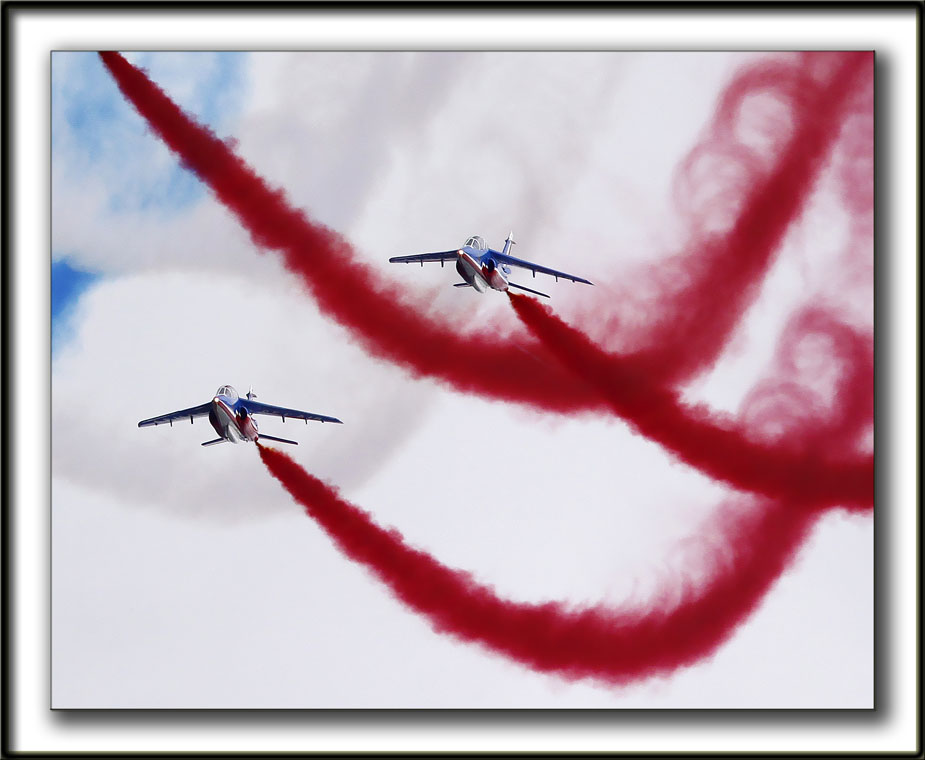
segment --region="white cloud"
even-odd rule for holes
[[[260,427],[265,432],[298,439],[300,453],[315,471],[347,486],[361,482],[388,459],[389,448],[374,445],[377,440],[395,447],[426,412],[431,391],[419,388],[414,399],[401,397],[400,390],[409,383],[400,370],[367,360],[340,329],[319,318],[311,304],[292,292],[249,284],[238,278],[213,276],[206,281],[184,273],[123,277],[101,283],[83,299],[76,317],[77,335],[55,360],[53,376],[53,467],[55,474],[101,490],[183,513],[204,514],[218,520],[262,514],[275,491],[252,449],[249,454],[230,444],[203,451],[198,444],[216,437],[207,420],[139,430],[137,420],[206,402],[222,383],[236,384],[242,394],[250,384],[265,401],[339,417],[345,425],[287,423],[268,417]],[[229,479],[229,466],[237,473]]]

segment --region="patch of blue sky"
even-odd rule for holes
[[[62,345],[72,337],[72,317],[80,297],[100,279],[100,275],[74,268],[63,257],[53,261],[51,267],[51,321],[52,355],[56,353]]]
[[[61,182],[77,193],[85,182],[103,183],[107,192],[107,209],[113,213],[142,213],[155,215],[166,221],[202,199],[206,191],[197,178],[172,155],[123,96],[95,52],[53,52],[51,58],[51,145],[53,182]],[[240,112],[245,101],[247,54],[228,52],[200,53],[168,52],[125,54],[130,61],[146,69],[153,80],[198,121],[209,126],[221,136]],[[52,354],[73,336],[71,319],[80,298],[102,275],[73,267],[63,251],[54,251],[51,272],[52,316]]]
[[[142,118],[124,98],[96,54],[91,52],[54,52],[52,56],[52,160],[63,177],[76,181],[89,174],[101,175],[109,191],[109,208],[114,212],[143,211],[169,217],[200,200],[206,191],[197,178],[181,164],[150,131]],[[189,113],[220,135],[239,112],[244,102],[246,53],[222,52],[164,52],[125,54],[133,63],[147,70],[152,79]]]

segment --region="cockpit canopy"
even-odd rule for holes
[[[464,244],[464,247],[468,247],[479,250],[487,250],[487,248],[484,239],[480,236],[470,236]]]
[[[219,387],[215,395],[228,397],[234,401],[238,400],[238,395],[236,391],[232,386],[228,385],[224,385]]]

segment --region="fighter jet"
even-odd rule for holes
[[[586,284],[593,285],[589,280],[513,257],[509,253],[511,245],[515,243],[512,231],[505,241],[503,250],[499,252],[486,246],[484,239],[478,235],[468,238],[462,246],[455,250],[393,257],[388,260],[392,263],[419,263],[440,261],[442,267],[446,261],[455,261],[457,271],[464,281],[453,285],[457,287],[471,287],[481,293],[486,292],[489,288],[500,291],[505,291],[509,288],[515,288],[548,298],[548,294],[509,281],[511,266],[531,270],[534,278],[538,272],[552,276]]]
[[[323,422],[342,423],[337,418],[286,408],[273,406],[256,401],[256,395],[251,388],[244,399],[240,398],[234,388],[229,385],[220,386],[211,401],[201,405],[140,421],[137,427],[145,427],[158,425],[188,418],[192,425],[194,418],[207,415],[212,426],[220,437],[216,439],[204,442],[201,446],[209,446],[225,442],[256,442],[261,438],[296,445],[296,441],[258,433],[257,422],[253,415],[258,414],[278,416],[285,422],[286,418],[303,419],[306,423],[310,420]]]

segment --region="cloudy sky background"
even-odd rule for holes
[[[367,357],[341,328],[322,316],[272,254],[258,252],[238,224],[147,130],[92,53],[55,53],[52,59],[53,469],[53,705],[60,707],[576,707],[869,706],[872,702],[872,520],[831,513],[821,520],[793,568],[716,656],[671,676],[620,689],[537,674],[494,654],[437,634],[340,553],[265,472],[252,446],[198,447],[213,435],[206,422],[138,431],[138,419],[204,402],[219,384],[253,385],[261,400],[339,416],[343,427],[262,421],[263,431],[300,440],[289,452],[310,471],[341,487],[345,496],[446,564],[467,570],[512,600],[619,603],[644,597],[686,572],[678,550],[728,494],[611,419],[557,417],[463,396]],[[513,228],[520,256],[591,278],[600,303],[622,296],[634,268],[672,253],[685,236],[672,197],[675,167],[701,135],[724,83],[755,54],[129,54],[183,107],[236,144],[246,161],[314,218],[344,233],[364,259],[461,327],[491,324],[502,334],[518,327],[505,298],[451,288],[453,270],[387,265],[389,255],[446,249],[477,233],[496,247]],[[792,309],[825,289],[845,238],[846,222],[828,200],[826,179],[806,221],[796,229],[726,357],[688,395],[731,412],[769,366],[776,336]],[[587,290],[544,280],[560,314],[578,313]]]

